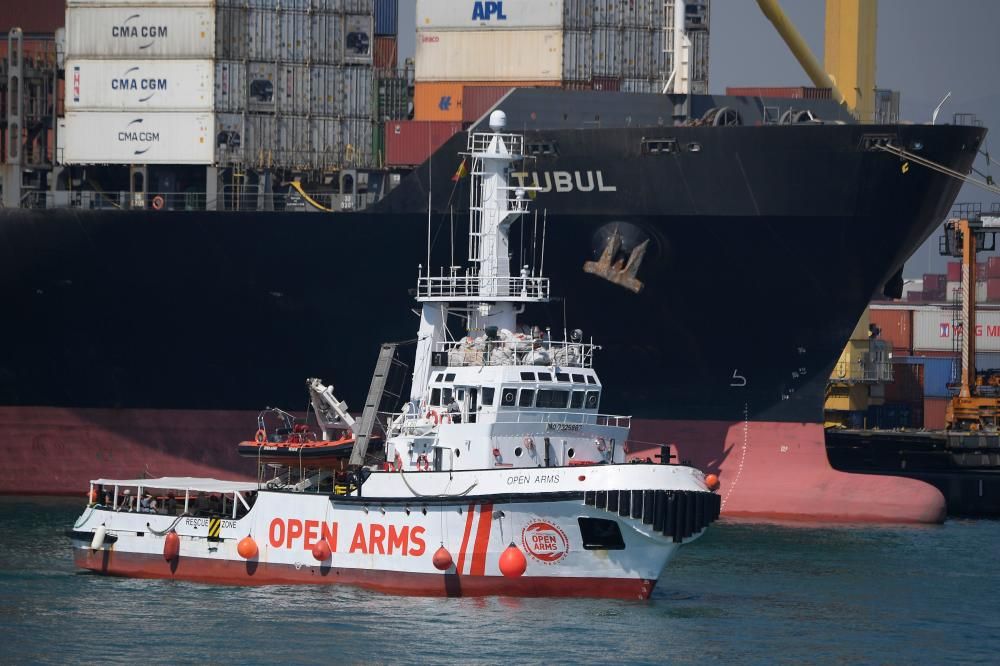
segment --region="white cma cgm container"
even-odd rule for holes
[[[459,30],[496,29],[561,28],[563,23],[563,0],[417,0],[416,21],[418,30]]]
[[[491,31],[418,31],[416,38],[416,64],[415,77],[417,81],[547,81],[560,80],[562,76],[563,56],[562,32],[558,30],[495,30]]]
[[[953,309],[923,308],[914,308],[913,319],[913,348],[915,352],[924,351],[953,351],[956,346],[956,321],[960,314]],[[978,351],[1000,351],[1000,311],[994,310],[977,309],[976,344]]]
[[[138,112],[68,112],[60,123],[57,153],[61,164],[211,164],[213,159],[214,116],[210,113]]]
[[[212,60],[136,60],[132,59],[110,60],[73,59],[67,62],[65,70],[66,82],[65,106],[67,110],[77,111],[84,110],[106,111],[115,110],[143,111],[154,110],[187,111],[211,111],[213,107],[214,81],[214,66]]]
[[[142,58],[213,58],[215,54],[215,10],[211,7],[149,7],[116,6],[112,7],[69,7],[66,12],[67,58],[133,57]]]

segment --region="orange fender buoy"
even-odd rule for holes
[[[320,562],[323,562],[327,560],[331,557],[332,553],[330,546],[325,540],[321,540],[314,545],[312,549],[312,554],[315,559]]]
[[[453,560],[449,551],[442,545],[433,555],[432,562],[435,568],[442,571],[448,570],[453,565]]]
[[[704,477],[704,481],[709,490],[713,491],[717,490],[720,486],[720,482],[718,476],[715,474],[709,474]]]
[[[241,557],[248,560],[256,557],[259,551],[258,547],[254,539],[249,534],[237,544],[237,551],[240,556]]]
[[[513,578],[520,577],[526,571],[527,563],[525,556],[512,542],[503,552],[500,556],[499,561],[499,567],[501,572],[504,576]]]
[[[180,539],[178,534],[173,529],[166,535],[163,553],[164,559],[169,562],[179,558]]]

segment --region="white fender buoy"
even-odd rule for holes
[[[104,524],[101,524],[95,532],[90,545],[91,550],[98,550],[103,546],[106,535],[106,528]]]

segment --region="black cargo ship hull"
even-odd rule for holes
[[[959,171],[967,171],[985,131],[975,127],[809,125],[765,127],[646,127],[591,130],[527,127],[525,143],[553,147],[525,169],[527,184],[552,185],[533,203],[546,236],[545,271],[566,300],[537,312],[535,319],[561,330],[565,322],[604,345],[597,362],[606,388],[601,410],[637,415],[647,424],[636,431],[658,441],[673,439],[683,458],[721,472],[739,450],[732,430],[752,426],[761,441],[771,440],[773,424],[821,427],[825,380],[866,303],[895,277],[905,260],[942,220],[961,183],[870,147],[870,138],[881,136]],[[411,338],[416,319],[404,314],[415,305],[410,291],[427,239],[426,192],[432,191],[432,265],[446,265],[451,259],[449,210],[460,216],[468,201],[467,180],[451,180],[460,160],[452,154],[465,140],[457,136],[369,213],[338,215],[55,211],[7,213],[0,222],[5,258],[0,290],[15,323],[1,332],[0,403],[16,410],[5,418],[17,421],[24,408],[58,407],[63,432],[85,423],[94,409],[92,438],[105,431],[129,438],[127,410],[244,412],[268,405],[305,406],[304,377],[329,377],[352,406],[361,406],[379,341]],[[650,241],[635,276],[642,284],[638,294],[583,268],[599,258],[614,228],[623,235],[622,264],[639,242]],[[513,258],[530,264],[530,233],[512,233]],[[204,461],[203,451],[163,443],[160,454]],[[19,427],[45,429],[46,416],[31,413]],[[68,452],[76,444],[47,436],[48,448]],[[213,452],[236,442],[204,441]],[[460,264],[465,248],[460,241],[453,250]]]

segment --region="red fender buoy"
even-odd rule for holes
[[[173,529],[166,535],[163,552],[164,558],[167,562],[175,560],[179,557],[180,539],[178,534]]]
[[[446,571],[452,566],[453,560],[449,551],[442,545],[439,549],[436,550],[432,557],[432,562],[435,568],[441,571]]]
[[[527,563],[525,556],[512,542],[503,552],[500,556],[499,561],[499,567],[502,574],[507,577],[515,578],[521,576],[526,571]]]
[[[704,477],[704,481],[709,490],[713,491],[717,490],[720,486],[720,482],[718,476],[714,474],[709,474]]]
[[[312,549],[312,554],[315,559],[320,562],[323,562],[330,558],[332,554],[331,548],[325,540],[321,540],[314,545]]]
[[[237,550],[238,554],[243,558],[247,560],[253,559],[258,555],[259,549],[254,539],[249,534],[238,543]]]

